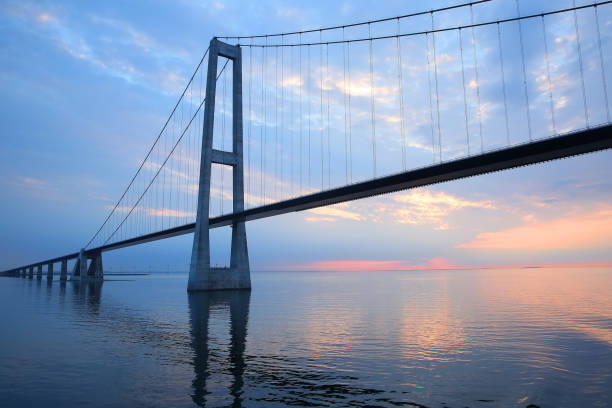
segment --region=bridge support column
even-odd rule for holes
[[[38,265],[37,268],[37,278],[40,279],[42,278],[42,265]]]
[[[52,280],[53,278],[53,263],[49,263],[47,267],[47,278],[48,280]]]
[[[67,260],[65,259],[61,261],[60,280],[61,281],[66,281],[67,279]]]
[[[103,276],[102,255],[100,251],[91,257],[91,262],[89,267],[86,273],[81,275],[81,281],[85,280],[92,281],[92,280],[97,281],[103,280]]]
[[[31,279],[33,276],[34,268],[32,267],[29,268],[29,272],[28,274]]]
[[[81,249],[78,257],[73,269],[71,280],[75,280],[77,277],[82,279],[82,277],[87,275],[87,258],[84,249]]]
[[[251,289],[245,221],[234,222],[232,227],[230,268],[210,268],[209,212],[211,175],[212,163],[233,166],[233,213],[244,211],[243,135],[242,104],[242,69],[241,48],[212,39],[210,45],[206,89],[206,99],[205,103],[198,202],[188,285],[188,291],[232,289]],[[225,152],[213,149],[213,136],[217,70],[219,56],[232,60],[233,71],[232,120],[233,135],[232,152]]]

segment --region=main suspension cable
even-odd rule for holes
[[[128,185],[115,205],[103,223],[85,246],[86,249],[98,235],[102,229],[107,223],[111,217],[115,212],[132,185],[157,144],[158,143],[168,124],[182,100],[187,90],[191,84],[196,74],[200,68],[209,51],[210,47],[208,47],[200,60],[182,93],[174,107],[155,140],[153,144],[148,151],[135,174],[130,181]]]
[[[405,33],[399,35],[397,34],[341,40],[326,41],[322,44],[334,44],[360,42],[366,42],[372,40],[381,40],[390,39],[398,37],[406,37],[447,32],[462,29],[475,28],[493,25],[499,23],[505,23],[518,21],[536,18],[579,10],[600,6],[612,3],[612,0],[607,0],[601,2],[551,11],[518,17],[509,18],[490,21],[459,26],[455,26],[444,28],[440,28],[433,30],[428,30]],[[287,43],[283,44],[277,43],[269,44],[240,44],[240,46],[247,47],[294,47],[313,46],[320,45],[320,42],[313,42],[303,43],[300,41],[297,43]]]
[[[165,173],[165,166],[168,161],[174,152],[176,148],[182,139],[186,131],[190,126],[194,119],[200,111],[206,100],[206,96],[201,102],[198,107],[198,108],[194,114],[178,139],[156,172],[151,181],[147,187],[139,197],[135,204],[131,208],[127,214],[102,245],[106,245],[123,225],[148,191],[153,183],[158,177],[163,168]],[[225,69],[229,61],[227,60],[221,71],[221,73],[216,76],[217,81],[220,75]],[[163,207],[162,209],[162,215],[163,213]]]
[[[463,3],[451,6],[424,11],[393,17],[379,19],[356,23],[306,30],[291,32],[268,34],[237,36],[218,36],[219,39],[236,39],[234,40],[249,39],[271,37],[278,37],[318,32],[321,31],[335,30],[383,22],[390,21],[397,19],[402,19],[424,15],[431,13],[435,13],[474,5],[491,1],[492,0],[480,0],[467,3]]]

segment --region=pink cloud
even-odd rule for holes
[[[455,248],[539,251],[544,250],[577,249],[602,248],[610,247],[612,242],[612,208],[608,207],[601,210],[587,213],[567,216],[547,221],[528,220],[525,225],[494,232],[481,233],[471,242],[456,245]]]
[[[300,265],[293,265],[285,269],[317,271],[348,271],[352,272],[367,271],[389,271],[412,270],[456,269],[450,261],[441,257],[436,258],[431,258],[420,264],[413,264],[403,260],[343,260],[317,261]]]

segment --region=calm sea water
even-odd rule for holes
[[[254,272],[253,291],[186,294],[187,274],[174,273],[124,277],[108,276],[102,287],[24,278],[0,278],[0,407],[58,406],[63,407],[322,406],[508,407],[606,407],[612,404],[612,268],[538,269],[455,271],[323,273],[319,272]]]

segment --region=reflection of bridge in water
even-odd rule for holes
[[[612,11],[611,1],[524,15],[517,0],[514,15],[479,21],[477,12],[490,3],[482,0],[388,19],[297,32],[243,37],[214,37],[165,124],[116,205],[85,247],[78,252],[11,269],[7,274],[42,277],[42,267],[47,264],[47,277],[53,279],[53,265],[60,262],[60,280],[68,278],[68,260],[74,260],[72,278],[84,281],[103,279],[102,252],[194,232],[188,290],[247,289],[251,286],[245,222],[252,220],[344,202],[372,196],[612,148],[611,117],[608,94],[611,36],[599,26],[607,25]],[[211,268],[209,228],[232,227],[230,262],[226,268]],[[446,20],[458,25],[441,25]]]
[[[94,341],[81,342],[78,352],[83,355],[83,364],[99,363],[99,358],[109,358],[95,354],[100,346],[94,339],[104,339],[104,353],[114,353],[122,349],[116,357],[137,352],[129,362],[135,366],[124,373],[125,377],[143,375],[147,387],[151,378],[164,375],[164,366],[172,366],[171,376],[177,376],[168,391],[189,393],[170,397],[172,401],[189,399],[199,406],[249,406],[250,404],[308,406],[323,404],[333,399],[370,400],[380,397],[395,399],[381,389],[360,387],[354,374],[340,372],[317,365],[313,366],[311,361],[278,350],[255,347],[247,352],[251,292],[242,290],[212,291],[188,294],[189,317],[186,321],[161,320],[154,310],[143,311],[114,297],[103,297],[104,285],[122,285],[126,282],[62,282],[34,279],[22,281],[24,285],[30,285],[37,290],[31,294],[59,303],[63,321],[71,324],[70,311],[66,306],[72,306],[76,320],[74,324],[79,327],[86,323],[87,338]],[[115,361],[109,364],[102,364],[99,374],[108,380],[108,375],[123,367],[123,362]],[[159,366],[152,372],[147,371],[148,364],[141,363],[143,356],[146,360],[153,358]],[[124,392],[120,387],[105,396],[111,400]],[[133,379],[133,384],[124,384],[132,391],[139,388],[139,380]],[[79,338],[83,333],[76,329],[70,333]],[[58,312],[52,304],[53,314]],[[86,379],[83,384],[92,386]]]
[[[220,305],[229,307],[229,329],[230,333],[229,356],[229,362],[232,381],[229,391],[233,399],[231,406],[241,406],[242,400],[242,390],[244,383],[243,375],[246,366],[244,357],[247,333],[247,327],[250,299],[250,291],[217,291],[208,293],[195,293],[189,295],[190,324],[191,328],[192,345],[194,352],[194,367],[195,377],[193,381],[193,401],[200,406],[206,406],[206,382],[209,375],[208,367],[209,351],[208,337],[210,312],[211,308]]]

